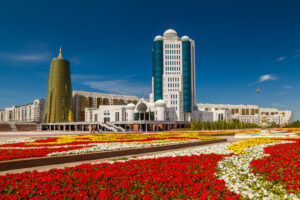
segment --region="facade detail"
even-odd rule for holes
[[[175,114],[176,121],[191,121],[193,116],[195,101],[195,42],[187,36],[179,37],[174,29],[165,30],[163,37],[159,35],[154,38],[152,54],[153,56],[153,65],[152,88],[152,92],[150,95],[150,102],[155,102],[159,100],[162,100],[166,102],[166,107],[175,109],[176,113]]]
[[[230,111],[226,110],[216,110],[212,109],[211,111],[199,110],[193,112],[193,120],[197,120],[197,119],[202,122],[210,122],[223,121],[227,121],[227,122],[232,120],[232,116]]]
[[[223,111],[225,110],[230,112],[231,116],[232,119],[236,119],[242,122],[255,123],[261,123],[261,120],[264,119],[266,120],[268,124],[275,123],[281,125],[285,125],[293,122],[293,114],[291,110],[279,110],[275,108],[261,108],[259,109],[260,113],[260,122],[258,122],[258,106],[256,105],[240,105],[218,104],[204,104],[200,103],[198,104],[197,105],[199,110],[205,111],[208,112],[218,112]]]
[[[33,103],[20,106],[13,106],[0,111],[0,122],[22,122],[26,123],[33,122],[38,123],[42,122],[42,119],[44,111],[45,100],[43,99],[35,99]]]
[[[48,80],[47,92],[46,99],[45,112],[43,122],[47,123],[62,122],[69,122],[73,121],[72,106],[72,90],[70,72],[70,62],[62,58],[61,47],[58,58],[53,58],[51,61]]]

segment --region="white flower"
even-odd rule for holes
[[[24,142],[33,142],[39,138],[24,137],[20,138],[18,138],[6,140],[0,141],[0,145],[5,144],[10,144]]]
[[[186,143],[195,142],[199,142],[199,140],[191,140],[187,141],[173,142],[165,143],[157,141],[157,143],[141,143],[137,142],[125,143],[96,143],[90,144],[88,145],[93,145],[95,146],[82,148],[81,149],[58,152],[55,152],[47,154],[47,156],[67,155],[70,154],[80,154],[93,152],[110,151],[126,149],[138,148],[142,148],[154,146],[170,145],[175,144]]]
[[[269,144],[264,144],[250,147],[244,150],[248,153],[246,154],[241,154],[223,158],[222,160],[218,162],[218,172],[215,174],[221,179],[223,179],[226,183],[226,185],[231,191],[250,199],[261,199],[261,198],[266,200],[281,199],[284,194],[285,199],[298,199],[294,194],[288,194],[286,190],[280,185],[271,183],[265,180],[259,176],[255,176],[250,168],[250,162],[257,159],[262,158],[268,154],[264,154],[264,147],[281,143],[291,143],[291,141],[284,141],[282,142],[275,143]],[[270,188],[272,189],[265,189]]]
[[[230,143],[222,143],[220,144],[216,144],[208,146],[191,148],[191,149],[180,150],[176,150],[171,152],[162,153],[158,154],[143,156],[136,158],[129,158],[129,160],[135,160],[148,159],[164,157],[168,157],[187,156],[205,154],[209,154],[213,153],[218,154],[225,154],[227,155],[232,153],[232,152],[228,150],[228,145],[229,147]],[[107,161],[105,162],[112,163],[117,162],[115,161]],[[118,160],[118,162],[126,162],[127,160],[126,161],[122,160]],[[98,164],[99,162],[95,163],[93,164]]]

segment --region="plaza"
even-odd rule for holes
[[[11,1],[2,1],[0,8],[0,43],[0,199],[24,200],[59,199],[68,200],[232,200],[300,200],[300,178],[299,173],[300,155],[299,87],[300,44],[299,13],[300,2],[288,0],[270,1],[197,1],[193,0],[179,1],[170,0],[154,1],[43,1]]]

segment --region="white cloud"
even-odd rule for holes
[[[71,80],[73,81],[84,80],[99,79],[104,78],[104,76],[95,75],[81,74],[71,74]]]
[[[115,80],[95,81],[87,81],[82,83],[86,85],[87,85],[91,88],[95,89],[109,93],[114,93],[128,95],[136,95],[142,97],[147,97],[147,99],[150,92],[151,92],[151,88],[147,85],[140,83],[133,82],[126,79],[121,79],[119,80]]]
[[[287,85],[283,88],[290,89],[294,86],[290,85]]]
[[[283,91],[278,93],[275,95],[281,96],[287,94],[287,92],[285,91]]]
[[[278,103],[274,103],[271,105],[276,106],[282,106],[282,105]]]
[[[95,89],[103,92],[110,93],[128,95],[135,95],[148,98],[148,96],[151,91],[151,84],[147,84],[142,82],[138,82],[134,81],[135,74],[124,76],[121,78],[116,78],[109,75],[100,75],[80,74],[72,74],[71,77],[72,81],[85,85],[93,89]]]
[[[48,61],[49,59],[49,54],[47,53],[42,53],[24,54],[18,54],[10,53],[12,54],[6,53],[1,53],[0,56],[0,58],[6,59],[15,62],[21,62],[19,61],[26,62],[35,62]]]
[[[285,60],[285,56],[282,56],[278,58],[277,61],[278,62]]]
[[[277,80],[277,76],[276,78],[275,76],[271,74],[267,74],[259,77],[259,82],[262,82],[270,80]]]
[[[300,49],[296,49],[294,52],[295,56],[294,54],[294,58],[296,58],[300,57]]]

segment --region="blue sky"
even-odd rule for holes
[[[241,104],[257,104],[257,97],[255,91],[257,87],[261,88],[261,102],[264,107],[271,107],[294,110],[294,119],[300,119],[300,40],[300,1],[294,0],[277,0],[195,1],[157,1],[153,0],[149,1],[81,1],[77,0],[61,1],[16,1],[0,1],[0,109],[8,106],[25,104],[32,102],[35,98],[45,98],[50,59],[58,55],[59,46],[62,45],[63,57],[71,62],[72,84],[73,90],[80,90],[127,94],[146,98],[151,90],[152,62],[152,42],[155,35],[162,34],[166,29],[171,28],[176,30],[180,36],[187,35],[196,41],[196,84],[197,102],[208,103]]]

